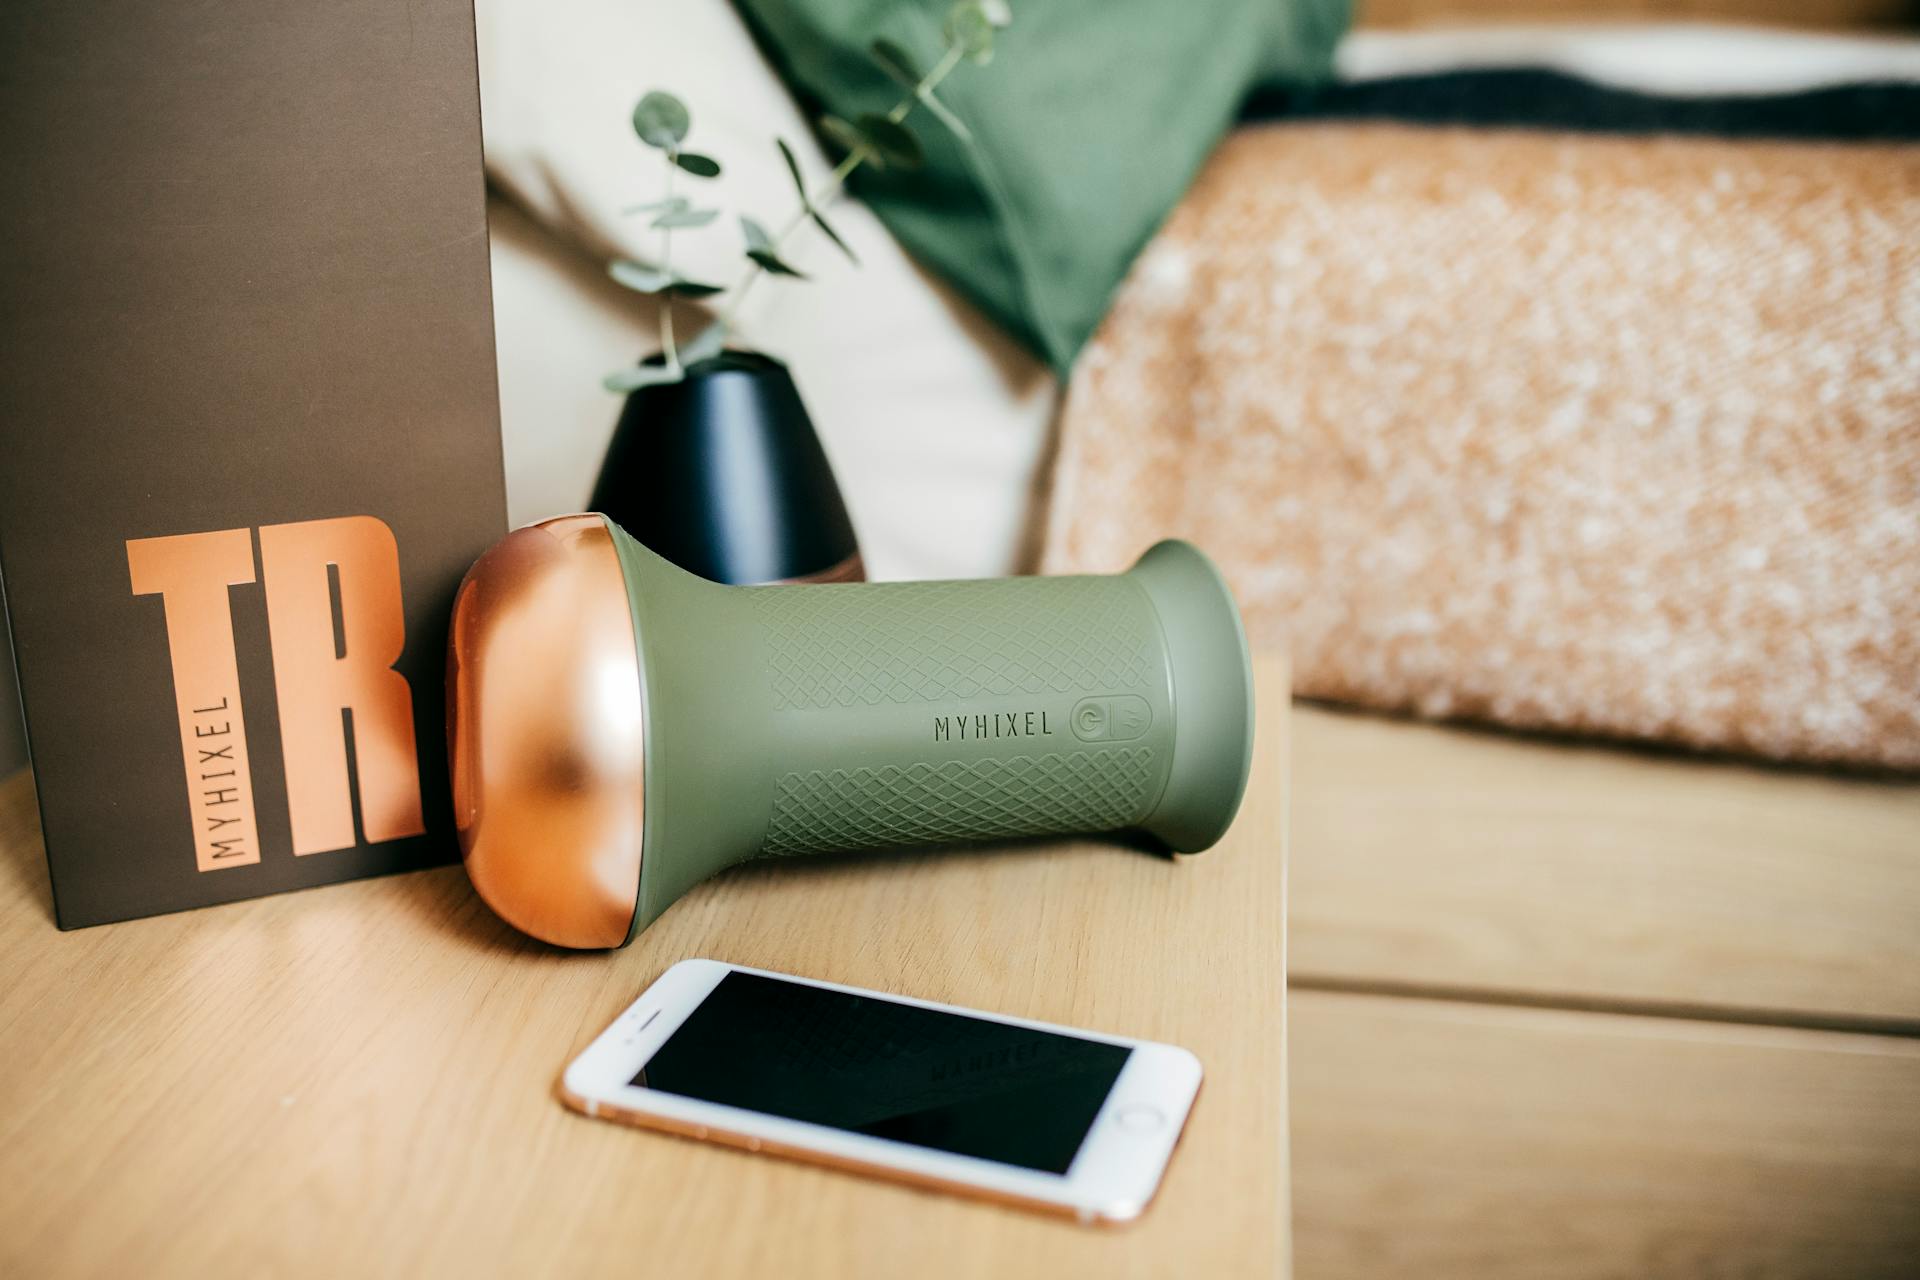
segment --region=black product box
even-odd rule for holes
[[[442,707],[445,627],[460,575],[505,528],[472,10],[469,0],[10,0],[0,26],[0,493],[0,560],[60,927],[76,927],[443,862],[456,855],[447,790]]]

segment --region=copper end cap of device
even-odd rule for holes
[[[609,527],[600,515],[571,515],[515,530],[484,554],[469,571],[456,598],[449,641],[448,734],[456,824],[467,872],[478,893],[507,923],[544,941],[573,948],[610,948],[625,943],[637,905],[644,819],[644,723],[640,663],[626,584]]]

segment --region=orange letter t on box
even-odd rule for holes
[[[162,595],[198,871],[258,863],[260,859],[251,776],[238,675],[228,587],[255,581],[251,532],[245,528],[127,541],[131,588],[135,595]]]

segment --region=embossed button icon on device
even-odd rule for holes
[[[1088,697],[1077,703],[1070,714],[1069,722],[1076,737],[1088,742],[1127,741],[1139,738],[1146,733],[1152,722],[1151,708],[1145,699],[1136,695],[1123,694]]]

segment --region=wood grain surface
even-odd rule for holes
[[[1292,976],[1297,984],[1397,990],[1410,986],[1502,998],[1866,1029],[1920,1030],[1920,782],[1867,779],[1432,726],[1302,707],[1295,716]]]
[[[1258,664],[1261,708],[1253,783],[1237,824],[1216,850],[1181,860],[1099,841],[742,868],[694,891],[624,952],[566,954],[530,942],[495,920],[453,867],[65,934],[54,930],[26,775],[0,789],[0,1189],[0,1276],[215,1275],[1106,1276],[1276,1276],[1287,1270],[1283,952],[1287,685],[1283,666]],[[1136,1225],[1104,1230],[590,1120],[564,1110],[552,1095],[561,1066],[670,963],[696,954],[1180,1044],[1200,1055],[1208,1077],[1159,1199]]]
[[[1920,1042],[1899,1038],[1294,990],[1291,1007],[1296,1268],[1305,1280],[1473,1277],[1477,1280],[1565,1280],[1593,1277],[1892,1278],[1920,1275]]]

